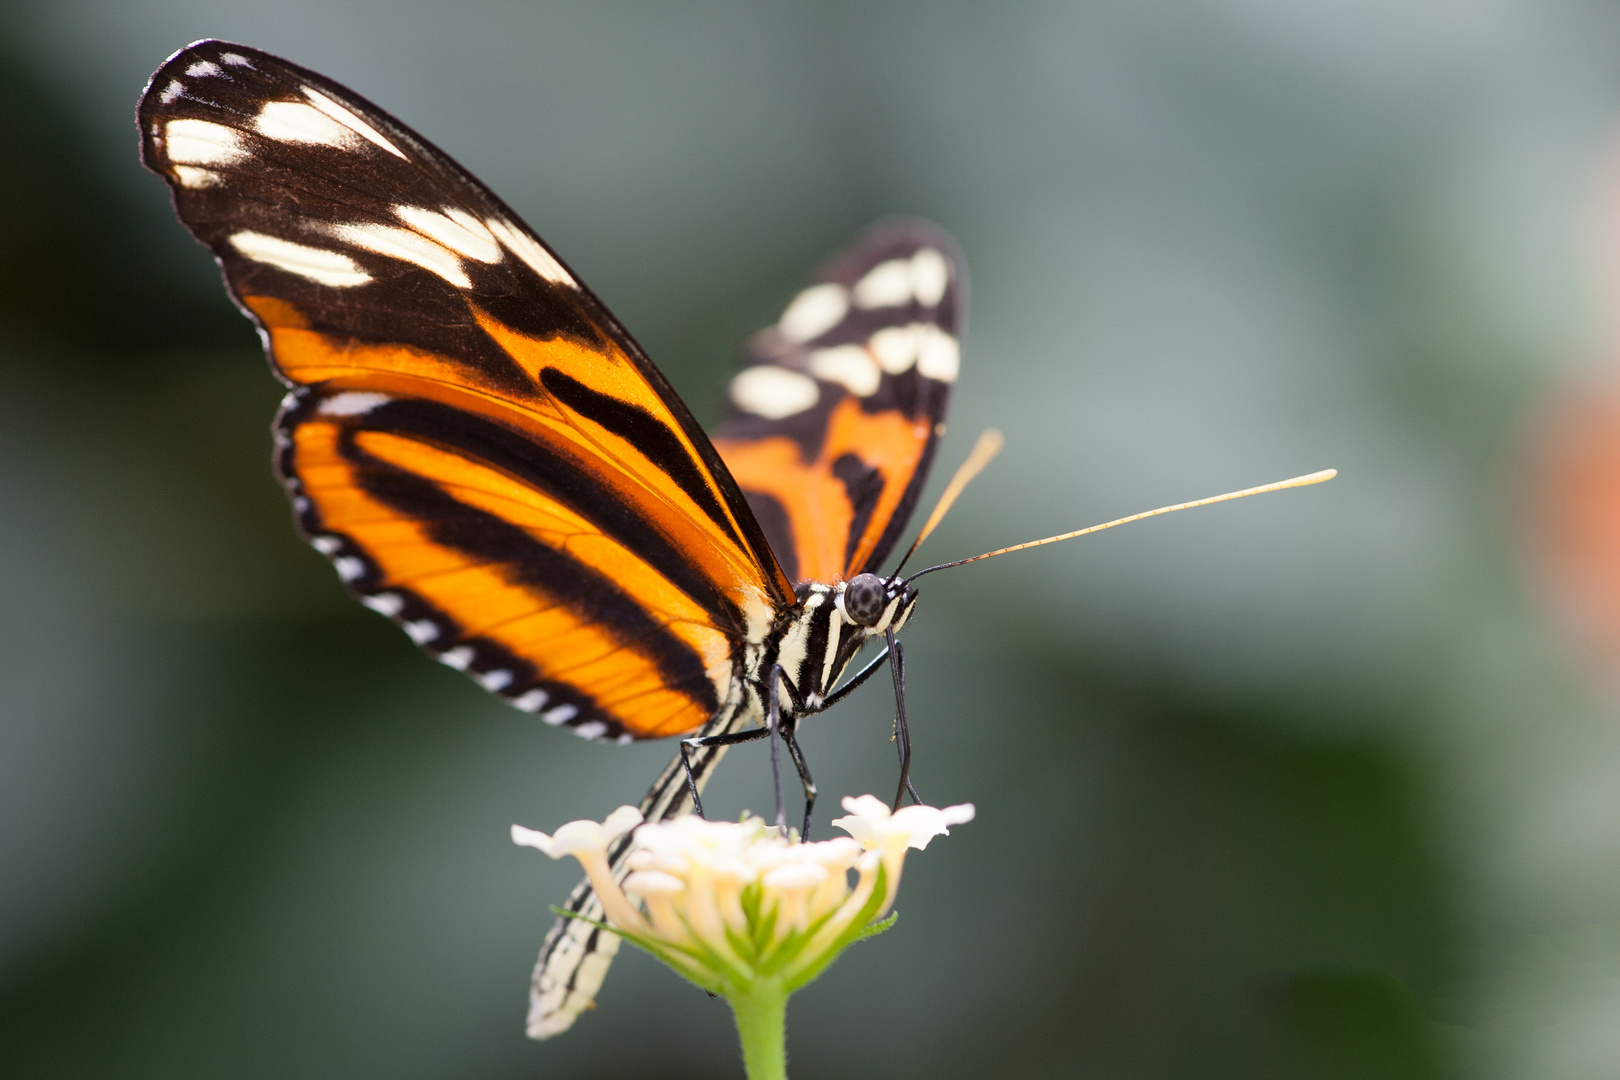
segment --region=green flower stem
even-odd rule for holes
[[[749,1080],[786,1080],[785,1059],[785,1013],[789,990],[780,978],[768,976],[757,977],[747,988],[739,988],[726,995],[733,1009],[743,1052],[746,1072]]]

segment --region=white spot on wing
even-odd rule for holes
[[[393,209],[395,215],[416,231],[464,256],[489,264],[499,263],[503,256],[493,234],[481,223],[462,210],[451,208],[442,213],[418,207],[396,205]]]
[[[628,745],[634,741],[634,735],[628,732],[623,732],[615,740],[616,744],[621,745]]]
[[[424,619],[405,623],[402,628],[416,645],[423,645],[436,639],[440,634],[439,626],[430,620]]]
[[[512,701],[513,705],[520,710],[532,713],[537,712],[549,701],[549,694],[545,690],[536,688],[529,690]]]
[[[353,556],[341,556],[334,560],[333,564],[338,573],[341,580],[345,582],[355,581],[364,575],[366,567],[362,560]]]
[[[572,704],[564,704],[551,709],[541,715],[541,719],[548,724],[559,725],[578,715],[578,707]]]
[[[184,85],[178,80],[171,80],[160,94],[160,99],[161,103],[166,105],[171,103],[184,93]]]
[[[355,149],[359,144],[357,133],[309,104],[293,101],[271,101],[263,105],[254,123],[255,130],[265,137],[288,143],[320,145],[338,149]]]
[[[865,309],[903,305],[911,301],[913,296],[911,261],[903,259],[891,259],[872,268],[853,286],[854,303],[859,307]]]
[[[393,399],[389,395],[376,392],[348,391],[337,394],[322,402],[316,411],[322,415],[345,416],[363,415]]]
[[[441,663],[457,670],[465,670],[474,658],[474,651],[472,647],[467,645],[460,645],[445,652],[438,657]]]
[[[212,61],[204,60],[199,60],[186,69],[185,75],[194,77],[218,75],[222,73],[222,69]]]
[[[916,361],[918,353],[920,325],[911,325],[886,327],[876,332],[868,342],[872,354],[884,371],[892,375],[898,375],[910,369]]]
[[[819,399],[819,389],[813,379],[803,373],[772,365],[760,365],[744,369],[732,379],[729,390],[732,402],[741,410],[770,419],[779,419],[802,412],[814,406]]]
[[[368,283],[373,279],[350,258],[340,252],[317,248],[250,231],[238,232],[230,238],[231,245],[245,257],[325,285],[336,287],[352,287]]]
[[[607,725],[599,721],[591,721],[580,725],[574,729],[575,733],[584,739],[597,739],[607,732]]]
[[[463,289],[470,289],[471,284],[456,254],[416,232],[392,226],[366,223],[330,225],[327,230],[330,235],[360,248],[417,265],[439,276],[449,283]]]
[[[204,120],[185,118],[168,121],[164,129],[164,149],[171,164],[210,165],[216,166],[233,164],[247,157],[249,152],[242,146],[241,133],[231,127]]]
[[[231,52],[221,54],[220,59],[223,63],[234,66],[243,66],[251,68],[252,64],[248,59],[240,54]]]
[[[808,358],[809,371],[819,379],[840,384],[857,396],[866,397],[877,390],[881,381],[881,372],[864,347],[857,345],[847,345],[813,351]]]
[[[936,307],[943,297],[949,281],[949,266],[943,255],[935,249],[925,247],[914,254],[911,260],[912,283],[917,301],[925,307]]]
[[[844,287],[835,283],[827,283],[806,288],[790,302],[777,323],[779,331],[790,342],[803,343],[820,336],[839,322],[848,310],[849,296]]]
[[[404,160],[408,160],[405,154],[397,148],[386,138],[354,113],[335,101],[307,86],[301,89],[306,96],[318,110],[362,137],[390,153]]]
[[[324,555],[331,556],[342,550],[343,542],[340,537],[329,535],[314,536],[310,541],[311,546]]]
[[[487,690],[497,692],[510,685],[513,680],[513,675],[511,671],[506,669],[496,669],[483,674],[476,677],[478,682]]]
[[[380,593],[375,595],[362,598],[362,603],[370,609],[390,618],[396,616],[404,609],[404,599],[397,593]]]
[[[577,289],[577,283],[547,250],[519,229],[494,216],[484,221],[490,232],[540,276],[547,281]]]
[[[959,344],[955,338],[936,327],[926,326],[921,328],[917,367],[920,374],[931,379],[949,383],[955,381],[959,373],[960,353]]]
[[[223,178],[217,173],[211,170],[193,166],[176,164],[171,167],[176,179],[183,187],[194,190],[217,186],[223,182]]]

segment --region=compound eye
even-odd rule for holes
[[[883,579],[872,573],[862,573],[853,578],[846,584],[843,596],[843,606],[846,615],[856,624],[869,627],[875,625],[881,617],[886,605],[886,592]]]

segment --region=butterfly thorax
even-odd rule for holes
[[[916,591],[903,583],[890,583],[866,573],[848,581],[831,584],[804,581],[796,589],[796,605],[783,610],[758,645],[747,650],[742,676],[750,702],[762,719],[767,707],[769,674],[778,664],[794,693],[779,693],[779,708],[789,718],[819,711],[827,694],[870,638],[881,638],[889,631],[898,632],[909,618],[917,598]]]

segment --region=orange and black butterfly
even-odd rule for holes
[[[219,261],[230,295],[259,328],[273,371],[290,389],[275,420],[275,465],[305,539],[331,561],[351,594],[401,627],[418,645],[519,708],[589,738],[625,741],[678,735],[682,750],[641,804],[649,820],[688,810],[726,745],[769,734],[782,737],[806,787],[806,828],[815,791],[793,735],[797,719],[824,709],[888,660],[900,690],[903,662],[895,639],[917,596],[897,575],[877,576],[913,509],[934,454],[957,369],[965,306],[962,264],[952,240],[931,225],[909,221],[879,225],[829,264],[747,348],[746,362],[729,383],[730,414],[711,439],[616,318],[503,202],[431,144],[347,88],[279,58],[242,46],[205,40],[180,51],[156,72],[138,107],[143,162],[168,182],[179,218]],[[593,998],[618,940],[579,920],[561,920],[548,939],[536,972],[530,1034],[564,1031]],[[865,643],[877,637],[886,651],[838,690],[833,687]],[[583,885],[568,908],[601,918]]]

